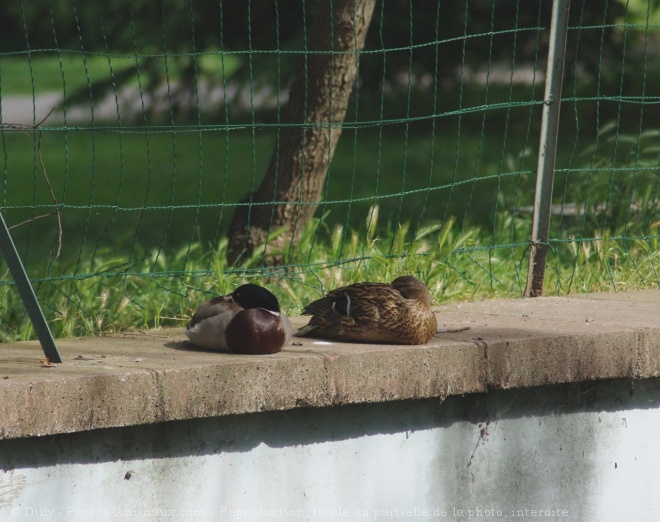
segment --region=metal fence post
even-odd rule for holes
[[[51,332],[40,307],[35,293],[28,278],[6,224],[2,212],[0,212],[0,251],[5,259],[16,286],[41,345],[44,353],[50,362],[61,363],[62,361]]]
[[[569,14],[570,0],[553,0],[549,45],[543,112],[539,148],[532,231],[529,266],[525,293],[526,297],[542,296],[548,244],[551,206],[559,120]]]

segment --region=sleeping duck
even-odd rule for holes
[[[267,289],[255,284],[245,284],[240,286],[231,294],[210,299],[200,305],[185,331],[188,338],[199,347],[212,350],[230,350],[235,353],[268,354],[279,352],[291,338],[292,328],[289,319],[281,313],[277,298]]]
[[[313,316],[307,325],[299,329],[295,335],[374,343],[406,344],[411,345],[427,343],[436,332],[437,328],[436,318],[431,308],[431,296],[426,286],[414,276],[402,276],[397,278],[390,284],[362,282],[339,288],[330,292],[326,296],[307,305],[302,314]]]

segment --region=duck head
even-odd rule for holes
[[[420,301],[430,307],[432,303],[432,297],[426,285],[419,279],[413,276],[400,276],[392,281],[391,286],[395,289],[406,299],[412,299]]]
[[[265,288],[256,284],[248,283],[238,287],[230,296],[241,308],[246,309],[262,308],[270,311],[280,313],[280,308],[279,303],[275,295]]]

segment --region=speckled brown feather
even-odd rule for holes
[[[298,331],[297,335],[363,342],[403,344],[425,344],[437,331],[437,321],[431,309],[431,297],[423,283],[412,276],[404,276],[394,280],[392,284],[372,283],[359,283],[336,289],[330,292],[324,297],[311,303],[303,310],[303,314],[312,315],[309,323]]]

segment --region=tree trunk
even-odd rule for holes
[[[236,210],[228,231],[229,246],[228,257],[229,264],[237,264],[250,257],[260,245],[266,245],[264,254],[274,251],[285,252],[287,245],[296,241],[305,225],[313,215],[320,199],[327,171],[341,133],[341,124],[345,117],[351,92],[357,76],[359,52],[363,47],[376,0],[331,0],[317,3],[319,8],[310,37],[309,51],[324,51],[306,55],[291,86],[289,100],[282,113],[283,126],[265,177],[257,190],[244,196]],[[283,228],[284,232],[275,237],[269,237],[269,233]]]

